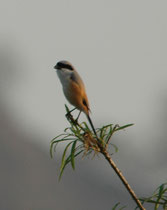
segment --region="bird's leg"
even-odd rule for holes
[[[75,121],[76,121],[77,124],[78,122],[78,120],[81,113],[81,111],[79,111],[79,113]]]
[[[66,114],[67,119],[70,119],[74,124],[79,125],[78,122],[79,117],[81,113],[81,111],[79,111],[79,113],[76,119],[75,120],[71,114],[71,112],[75,110],[76,109],[78,108],[75,108],[71,110]]]
[[[71,114],[71,112],[72,112],[77,108],[75,108],[73,109],[68,112],[67,111],[66,117],[69,118]]]

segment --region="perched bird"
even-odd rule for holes
[[[69,102],[71,104],[75,107],[73,110],[69,111],[71,112],[75,109],[78,109],[80,112],[78,116],[79,118],[80,113],[83,112],[85,113],[92,128],[95,135],[97,136],[96,132],[90,117],[89,115],[90,111],[88,99],[86,93],[84,84],[81,78],[77,72],[72,64],[67,61],[59,61],[54,68],[57,70],[57,74],[61,82],[63,89],[64,94],[66,98]]]

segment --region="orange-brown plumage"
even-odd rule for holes
[[[55,69],[57,69],[57,73],[59,78],[61,82],[63,87],[63,91],[65,96],[69,102],[70,103],[76,108],[79,110],[84,112],[87,116],[88,120],[90,123],[94,133],[97,137],[97,135],[92,122],[89,115],[89,110],[90,112],[88,99],[87,97],[84,84],[81,78],[73,66],[67,61],[61,61],[56,64]]]
[[[89,114],[89,104],[85,89],[83,85],[82,84],[82,88],[75,82],[71,82],[68,87],[64,93],[69,102],[73,105],[78,109],[82,111],[87,115]]]

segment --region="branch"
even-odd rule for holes
[[[68,142],[63,153],[62,159],[59,179],[60,179],[67,164],[71,162],[72,167],[74,170],[75,166],[75,158],[83,152],[84,152],[84,157],[86,154],[90,154],[93,150],[94,151],[96,155],[97,153],[101,153],[109,163],[116,173],[133,199],[141,210],[145,210],[140,201],[137,197],[135,193],[130,186],[120,170],[118,168],[114,162],[109,154],[108,149],[108,147],[109,143],[117,149],[118,148],[114,145],[110,143],[113,133],[133,125],[134,124],[129,124],[122,126],[117,125],[113,126],[113,124],[106,125],[101,128],[97,129],[97,132],[98,136],[93,133],[89,128],[87,124],[84,122],[80,125],[76,119],[75,121],[69,110],[67,106],[65,106],[67,112],[66,116],[71,126],[71,127],[65,129],[65,133],[58,136],[54,138],[51,142],[50,149],[51,157],[53,156],[52,152],[56,147],[58,143],[63,142]],[[70,154],[66,157],[68,151],[71,146]],[[77,143],[79,143],[79,146],[77,146]]]
[[[107,150],[103,147],[99,148],[102,150],[100,151],[104,156],[114,170],[124,185],[132,197],[134,201],[135,201],[137,205],[141,210],[145,210],[145,209],[142,205],[140,201],[137,197],[135,193],[130,186],[120,170],[118,168],[110,156]]]

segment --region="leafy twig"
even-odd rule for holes
[[[96,135],[90,130],[88,124],[87,126],[86,122],[79,124],[77,120],[75,120],[69,111],[68,107],[66,106],[65,105],[67,113],[66,116],[71,126],[71,127],[65,129],[64,133],[56,137],[51,141],[50,150],[51,157],[53,157],[53,151],[59,142],[68,142],[64,150],[62,157],[61,165],[60,170],[60,174],[59,179],[60,179],[62,175],[67,164],[71,162],[71,165],[74,170],[75,168],[75,158],[83,152],[84,152],[84,156],[85,155],[94,151],[96,155],[97,153],[101,153],[109,163],[116,173],[121,180],[124,185],[140,209],[144,210],[145,209],[130,186],[120,170],[118,168],[112,159],[108,151],[108,145],[112,143],[110,143],[113,133],[126,128],[133,125],[134,124],[129,124],[122,126],[110,124],[102,127],[102,128],[97,129],[96,134],[97,132],[98,136],[94,136]],[[68,154],[70,150],[70,154],[66,155]],[[114,144],[115,148],[118,148],[115,146]]]

